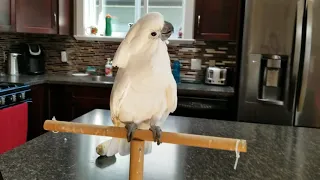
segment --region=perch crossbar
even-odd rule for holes
[[[162,132],[161,139],[161,143],[168,143],[189,146],[205,148],[230,151],[235,151],[237,156],[236,163],[239,157],[239,152],[247,152],[247,144],[246,140],[220,137],[216,137],[190,134],[169,132]],[[127,132],[126,128],[120,127],[108,126],[88,124],[71,122],[57,121],[50,120],[46,120],[43,126],[45,130],[56,132],[62,132],[80,134],[85,134],[92,135],[113,137],[118,138],[126,138]],[[131,143],[130,150],[130,161],[129,180],[143,180],[144,151],[144,141],[153,141],[153,136],[151,131],[147,130],[136,130],[133,136],[133,140],[129,143]]]

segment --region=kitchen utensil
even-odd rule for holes
[[[7,64],[8,62],[8,72],[6,72],[10,75],[19,75],[18,60],[18,56],[22,54],[16,53],[10,53],[9,56]]]

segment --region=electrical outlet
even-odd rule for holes
[[[61,51],[61,61],[64,62],[68,62],[67,58],[67,54],[66,51]]]

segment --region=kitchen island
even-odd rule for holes
[[[145,156],[144,180],[211,180],[215,179],[222,180],[279,180],[313,180],[320,179],[320,130],[315,129],[245,123],[170,116],[164,125],[163,130],[165,131],[186,133],[243,139],[247,140],[248,152],[242,153],[236,170],[233,169],[235,158],[235,152],[215,150],[169,144],[153,145],[153,153]],[[0,168],[5,180],[107,180],[128,180],[129,168],[129,156],[99,157],[95,151],[95,147],[110,137],[93,136],[78,134],[48,132],[0,156]],[[103,125],[112,125],[109,111],[96,109],[74,120],[76,122]]]

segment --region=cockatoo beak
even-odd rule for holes
[[[161,39],[162,41],[166,41],[171,35],[174,31],[174,27],[173,26],[170,22],[164,21],[165,22],[163,27],[161,31]]]

